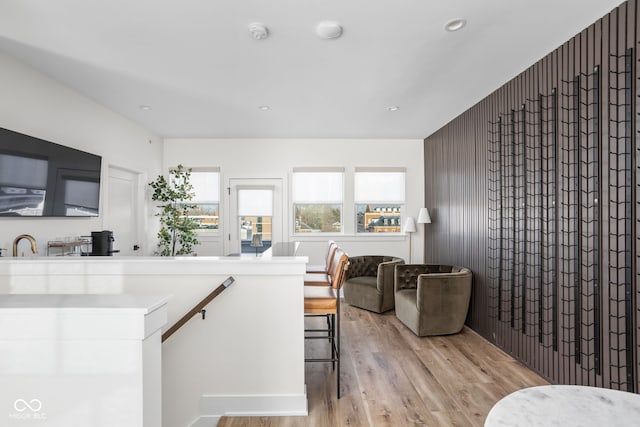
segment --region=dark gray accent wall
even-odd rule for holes
[[[554,383],[591,385],[638,392],[639,333],[638,328],[640,301],[638,290],[640,195],[639,175],[640,149],[637,136],[638,104],[638,0],[627,1],[535,64],[425,140],[425,202],[434,221],[426,227],[425,255],[428,263],[445,263],[467,266],[474,271],[474,289],[467,325]]]

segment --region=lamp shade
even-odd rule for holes
[[[431,223],[432,222],[427,208],[420,208],[417,221],[418,223],[423,224]]]
[[[417,231],[416,225],[415,221],[413,217],[407,217],[402,231],[405,233],[412,233]]]

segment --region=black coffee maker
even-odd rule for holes
[[[105,230],[101,231],[91,232],[92,243],[92,247],[91,256],[110,256],[114,253],[120,252],[118,250],[114,251],[113,248],[113,243],[114,239],[112,231]]]

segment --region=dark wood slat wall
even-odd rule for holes
[[[638,226],[640,222],[640,148],[635,151],[635,183],[636,183],[634,204],[636,209],[635,218],[635,225],[634,236],[639,232]],[[634,13],[628,13],[627,22],[628,27],[633,29],[633,36],[629,35],[630,40],[628,42],[629,46],[634,44],[638,48],[640,46],[636,41],[640,40],[640,30],[638,24],[640,16],[639,4],[633,3]],[[635,99],[635,107],[636,117],[634,121],[634,126],[633,133],[635,137],[635,144],[638,148],[638,132],[640,132],[640,128],[637,115],[640,110],[640,102],[638,78],[637,73],[633,77],[633,94],[636,94]],[[635,246],[636,257],[635,261],[637,266],[634,281],[636,285],[636,305],[640,300],[640,288],[637,287],[640,282],[640,239],[636,239]],[[640,350],[640,339],[637,338],[635,343],[636,367],[636,380],[638,383],[636,390],[640,390]],[[636,328],[640,323],[640,310],[636,310]],[[635,58],[638,60],[640,56],[636,50]],[[640,65],[637,61],[636,65]]]
[[[640,97],[638,90],[638,0],[628,0],[425,140],[425,201],[434,221],[427,226],[425,249],[426,262],[464,265],[474,270],[474,291],[466,324],[554,383],[584,384],[638,392],[640,364],[640,287],[640,238],[638,230],[640,219],[640,145],[637,138]]]

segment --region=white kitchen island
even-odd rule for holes
[[[165,331],[228,277],[233,276],[235,282],[207,306],[205,320],[199,314],[188,322],[162,345],[162,425],[166,427],[211,427],[226,413],[260,415],[307,415],[307,403],[304,378],[303,278],[307,257],[241,257],[112,257],[0,258],[0,296],[18,294],[171,295]]]
[[[46,425],[52,427],[86,426],[103,427],[156,427],[161,423],[161,353],[160,330],[166,321],[166,297],[122,295],[15,295],[0,296],[0,408],[7,409],[8,413],[0,413],[0,425],[9,427]]]

